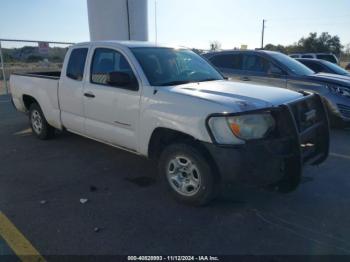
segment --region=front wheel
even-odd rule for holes
[[[216,189],[216,180],[214,177],[213,169],[200,151],[195,146],[184,144],[173,144],[166,148],[161,155],[159,163],[159,170],[164,182],[165,182],[170,190],[177,199],[188,204],[199,206],[207,204],[212,200],[215,195]]]
[[[30,106],[29,115],[29,119],[32,130],[36,137],[37,137],[42,140],[46,140],[51,138],[53,137],[55,133],[55,129],[47,123],[47,122],[39,105],[34,103]]]

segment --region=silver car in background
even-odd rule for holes
[[[307,91],[316,93],[322,96],[327,106],[331,121],[333,125],[344,124],[350,123],[350,77],[338,75],[321,73],[317,74],[303,64],[288,56],[278,52],[259,50],[233,50],[226,51],[207,53],[203,55],[207,59],[226,77],[233,81],[245,82],[290,89],[297,91]]]

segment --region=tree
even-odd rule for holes
[[[348,43],[345,47],[345,54],[348,56],[350,56],[350,43]]]
[[[27,62],[33,63],[41,61],[43,58],[41,56],[35,55],[31,55],[26,59],[26,63]]]
[[[212,41],[210,44],[210,49],[211,51],[215,51],[221,49],[221,43],[218,41]]]
[[[327,32],[323,32],[319,37],[316,33],[310,33],[308,37],[304,38],[304,37],[299,40],[298,45],[302,50],[304,52],[328,52],[333,53],[340,56],[341,50],[344,47],[341,45],[340,38],[337,36],[332,36],[328,33]]]
[[[310,33],[308,37],[303,37],[297,42],[291,45],[286,46],[269,44],[265,46],[265,49],[275,51],[286,53],[307,52],[322,52],[333,53],[339,56],[343,47],[338,36],[331,36],[328,32],[323,32],[319,37],[317,33]]]
[[[342,53],[341,59],[344,61],[349,61],[350,59],[350,43],[349,43],[345,45],[343,55]]]
[[[264,49],[267,50],[273,51],[277,51],[282,53],[286,53],[286,47],[282,46],[284,45],[279,45],[267,44]]]

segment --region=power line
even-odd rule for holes
[[[337,26],[345,24],[349,24],[349,22],[339,21],[337,22],[333,22],[329,23],[321,22],[319,23],[315,22],[311,22],[305,23],[307,22],[299,23],[298,24],[303,26],[303,28],[308,27],[320,27],[320,26],[324,27],[333,26]],[[285,28],[285,25],[280,23],[271,23],[272,25],[268,27],[273,28],[278,28],[282,27]],[[294,23],[295,25],[295,22]]]
[[[327,17],[297,17],[291,18],[293,17],[287,18],[269,18],[270,21],[290,21],[295,22],[293,21],[310,20],[329,20],[340,19],[349,18],[350,20],[350,14],[346,14],[348,15],[337,16]]]

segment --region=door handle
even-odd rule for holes
[[[95,95],[92,93],[84,93],[84,96],[90,98],[95,98]]]
[[[251,81],[250,77],[248,77],[244,76],[246,77],[241,77],[241,80],[244,81]]]

